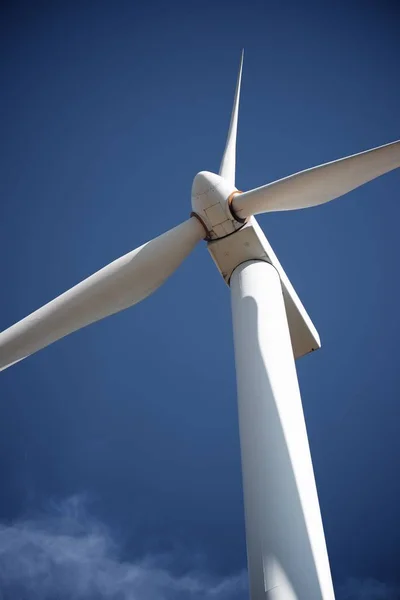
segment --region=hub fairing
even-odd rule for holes
[[[240,193],[235,186],[231,184],[224,178],[212,172],[203,171],[198,173],[194,179],[192,187],[192,210],[203,221],[208,233],[208,239],[218,239],[233,233],[244,225],[235,220],[229,208],[227,200],[235,192]]]

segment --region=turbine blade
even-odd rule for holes
[[[219,172],[219,175],[225,178],[230,184],[235,185],[236,148],[237,133],[238,115],[240,94],[242,73],[243,66],[244,48],[242,51],[238,77],[237,81],[231,118],[227,139],[226,145]]]
[[[192,217],[176,227],[116,260],[0,334],[0,371],[63,337],[98,320],[125,309],[141,301],[157,289],[170,276],[204,236],[204,229],[198,220]]]
[[[235,214],[242,218],[265,212],[291,210],[311,207],[325,203],[341,196],[370,181],[400,166],[400,140],[357,154],[312,168],[236,196],[233,201],[233,209]]]

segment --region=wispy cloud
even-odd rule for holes
[[[51,513],[34,519],[21,520],[8,526],[0,525],[0,600],[67,600],[244,600],[247,596],[247,584],[245,572],[232,578],[216,579],[200,573],[194,572],[181,576],[175,576],[162,565],[162,558],[148,557],[134,563],[124,562],[118,558],[118,549],[107,528],[88,515],[80,498],[75,497],[57,507],[53,506]]]
[[[336,596],[336,600],[400,600],[400,585],[385,583],[371,578],[369,579],[361,579],[351,578],[344,584],[338,587]]]
[[[120,559],[117,545],[106,526],[88,514],[83,497],[74,497],[58,505],[53,504],[46,513],[29,519],[22,519],[7,526],[0,524],[0,600],[248,600],[247,577],[244,572],[232,577],[217,579],[196,570],[178,577],[166,566],[167,562],[163,556],[148,556],[136,562],[127,562]],[[372,579],[350,579],[344,584],[336,588],[336,600],[400,600],[400,587]]]

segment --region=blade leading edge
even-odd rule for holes
[[[400,167],[400,140],[379,147],[309,169],[300,172],[277,181],[236,196],[233,200],[233,209],[238,216],[244,218],[265,212],[301,209],[319,205],[337,198],[378,177],[390,171]]]
[[[204,229],[198,220],[192,217],[176,227],[116,260],[0,334],[0,371],[61,338],[96,321],[127,308],[143,300],[163,284],[204,236]]]
[[[244,50],[242,50],[239,72],[237,81],[231,118],[227,139],[226,145],[219,172],[219,175],[225,178],[230,184],[235,185],[236,150],[237,131],[239,106],[241,83],[244,54]]]

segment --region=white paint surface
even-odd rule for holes
[[[204,229],[197,219],[192,218],[111,263],[99,271],[6,330],[0,333],[0,371],[57,340],[89,324],[134,305],[150,295],[170,276],[204,236]]]
[[[249,191],[235,197],[233,201],[233,207],[236,214],[241,218],[270,211],[280,211],[306,208],[319,205],[337,198],[378,177],[390,171],[400,167],[400,140],[379,147],[305,170],[261,187]]]
[[[327,553],[301,401],[279,274],[271,264],[259,261],[249,261],[236,268],[231,279],[233,323],[238,392],[238,402],[247,546],[251,600],[333,600],[334,596]]]
[[[227,199],[231,193],[237,191],[235,187],[222,177],[212,172],[202,171],[195,176],[192,187],[192,210],[201,218],[205,225],[210,239],[218,239],[230,234],[241,228],[242,224],[238,223],[233,217],[228,206]]]
[[[237,128],[238,124],[238,117],[240,97],[241,83],[243,66],[244,50],[242,50],[241,58],[235,93],[233,106],[227,140],[225,149],[221,163],[219,174],[228,181],[231,185],[235,186],[236,154]]]
[[[208,243],[208,249],[221,274],[228,284],[235,268],[247,260],[261,260],[271,263],[277,271],[280,277],[294,356],[298,358],[321,347],[319,335],[315,327],[267,239],[253,216],[247,224],[234,234]]]

